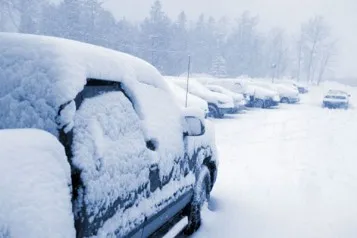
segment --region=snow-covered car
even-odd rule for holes
[[[56,226],[56,230],[71,230],[74,223],[75,237],[135,237],[162,236],[167,227],[184,216],[188,216],[187,233],[193,233],[200,225],[202,204],[208,197],[217,176],[217,160],[214,133],[210,124],[196,114],[182,109],[175,100],[166,82],[156,68],[144,61],[126,54],[96,46],[58,38],[8,33],[0,33],[0,129],[19,128],[34,128],[46,131],[53,135],[64,147],[65,155],[53,153],[50,147],[53,143],[36,145],[37,136],[32,138],[34,143],[25,144],[31,147],[26,154],[22,153],[26,158],[11,161],[12,157],[5,158],[1,156],[1,171],[14,163],[19,172],[26,171],[26,175],[11,181],[11,192],[20,196],[30,190],[22,184],[30,182],[33,189],[20,202],[26,209],[7,212],[13,205],[11,198],[4,200],[7,195],[1,185],[0,200],[0,230],[5,230],[5,234],[20,234],[16,237],[38,238],[47,237],[73,237],[71,232],[68,236],[49,235],[41,231]],[[28,196],[41,203],[44,199],[31,192],[49,189],[47,185],[35,183],[43,171],[27,170],[27,166],[32,160],[35,166],[45,160],[30,151],[38,150],[46,156],[58,158],[58,167],[62,166],[63,175],[54,173],[49,178],[49,185],[57,186],[51,197],[54,205],[61,205],[55,211],[45,203],[39,212],[56,212],[50,216],[33,216],[33,211],[26,207]],[[68,193],[63,184],[71,188],[71,214],[59,211],[63,206],[56,201],[63,199],[64,208]],[[24,148],[12,140],[13,146],[7,151],[15,153]],[[0,173],[0,180],[8,181],[7,173]],[[47,175],[55,170],[53,162]],[[23,141],[22,135],[17,135],[19,142]],[[48,221],[38,223],[37,218]],[[44,164],[38,170],[46,169]]]
[[[284,79],[282,80],[277,80],[277,83],[289,86],[294,88],[297,89],[300,94],[305,94],[309,92],[309,89],[305,84],[291,80]]]
[[[199,97],[208,102],[209,112],[209,117],[219,118],[223,118],[224,115],[230,113],[234,110],[234,103],[232,97],[221,93],[213,92],[200,83],[194,79],[190,79],[189,84],[188,91],[194,95]],[[172,81],[182,88],[186,90],[187,86],[187,82],[181,78],[167,78]]]
[[[247,103],[243,94],[233,92],[221,86],[217,85],[209,84],[210,85],[205,85],[208,89],[214,92],[221,93],[232,97],[234,101],[234,111],[231,112],[235,113],[238,112],[244,109]]]
[[[325,95],[323,99],[322,106],[324,108],[339,108],[348,109],[349,107],[349,99],[350,95],[347,93],[343,91],[339,90],[329,90],[327,94]]]
[[[255,85],[266,88],[270,90],[274,90],[274,91],[278,92],[280,98],[280,102],[283,103],[287,103],[292,104],[297,103],[301,100],[300,99],[299,93],[297,89],[283,84],[266,82],[257,80],[253,81],[252,83]]]
[[[246,106],[251,107],[264,108],[268,108],[273,107],[278,105],[280,101],[280,97],[276,91],[270,90],[250,83],[250,80],[232,79],[218,79],[220,80],[214,79],[199,79],[202,83],[207,84],[212,84],[221,86],[233,92],[243,94],[245,98],[246,102]]]
[[[202,112],[205,118],[206,116],[207,118],[209,110],[208,107],[208,103],[204,100],[188,92],[188,93],[182,88],[174,83],[170,80],[165,80],[167,81],[172,92],[175,96],[181,106],[185,108],[187,107],[190,108],[196,108],[202,111]],[[187,97],[187,106],[186,103],[186,95]]]

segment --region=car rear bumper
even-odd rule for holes
[[[328,102],[324,101],[323,103],[323,107],[332,108],[348,108],[349,104],[344,102]]]
[[[278,101],[271,99],[266,99],[265,102],[266,107],[274,107],[279,105],[279,101]]]
[[[219,111],[221,115],[227,114],[234,113],[236,109],[234,108],[219,108]]]
[[[296,103],[300,102],[300,98],[296,97],[297,98],[289,98],[289,103]]]

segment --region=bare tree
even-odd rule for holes
[[[303,53],[304,37],[304,33],[303,35],[301,31],[299,39],[297,42],[297,62],[296,77],[297,81],[300,81],[301,70],[302,60]]]
[[[269,33],[267,39],[266,50],[267,64],[266,66],[268,71],[271,75],[269,76],[278,78],[284,75],[288,66],[288,49],[289,49],[288,45],[286,41],[286,35],[284,30],[280,28],[273,28]],[[274,67],[271,66],[274,65]]]
[[[329,69],[330,66],[333,58],[336,54],[336,41],[334,41],[332,42],[327,44],[323,46],[322,50],[321,48],[321,53],[319,61],[320,61],[319,68],[318,76],[317,80],[317,84],[320,84],[327,69]]]
[[[311,82],[314,81],[315,70],[317,69],[318,60],[320,59],[321,50],[326,43],[330,37],[330,29],[329,27],[321,16],[317,16],[311,19],[306,23],[302,25],[301,39],[304,41],[300,42],[303,54],[303,60],[305,65],[306,75],[307,81]]]

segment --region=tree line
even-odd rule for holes
[[[333,39],[330,28],[323,18],[319,16],[315,16],[302,23],[295,35],[291,37],[283,28],[273,28],[267,31],[259,30],[259,17],[245,11],[233,21],[225,17],[218,19],[201,14],[196,21],[189,21],[185,12],[181,12],[176,19],[170,19],[163,9],[162,4],[159,0],[154,2],[147,17],[139,23],[134,23],[125,19],[115,19],[112,13],[104,8],[102,0],[63,0],[55,5],[48,0],[0,0],[0,31],[12,31],[61,37],[85,42],[110,48],[131,54],[146,60],[158,68],[165,75],[180,75],[187,72],[189,54],[192,61],[191,69],[194,74],[208,74],[218,77],[235,77],[245,75],[252,77],[280,77],[287,76],[318,83],[333,69],[333,64],[336,53],[336,43]]]

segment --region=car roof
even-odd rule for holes
[[[69,99],[74,97],[83,88],[86,83],[85,79],[92,78],[121,82],[130,87],[133,81],[139,82],[161,88],[167,89],[167,86],[157,69],[148,63],[140,59],[130,55],[102,47],[60,38],[14,33],[0,33],[0,73],[0,84],[6,86],[5,90],[0,90],[0,97],[7,93],[12,86],[17,87],[22,83],[32,84],[42,84],[42,88],[48,86],[63,98],[58,100],[64,102]]]
[[[333,95],[347,95],[348,93],[344,91],[340,90],[330,90],[329,89],[328,94]]]
[[[12,128],[33,127],[46,130],[57,136],[57,129],[58,120],[65,120],[65,116],[58,115],[59,109],[66,105],[73,107],[72,102],[86,84],[88,79],[95,79],[119,82],[131,100],[140,117],[145,118],[143,112],[147,98],[145,91],[151,89],[164,92],[159,95],[167,101],[171,95],[167,84],[156,68],[143,60],[130,55],[105,48],[84,43],[52,37],[13,33],[0,33],[0,109],[0,128]]]

